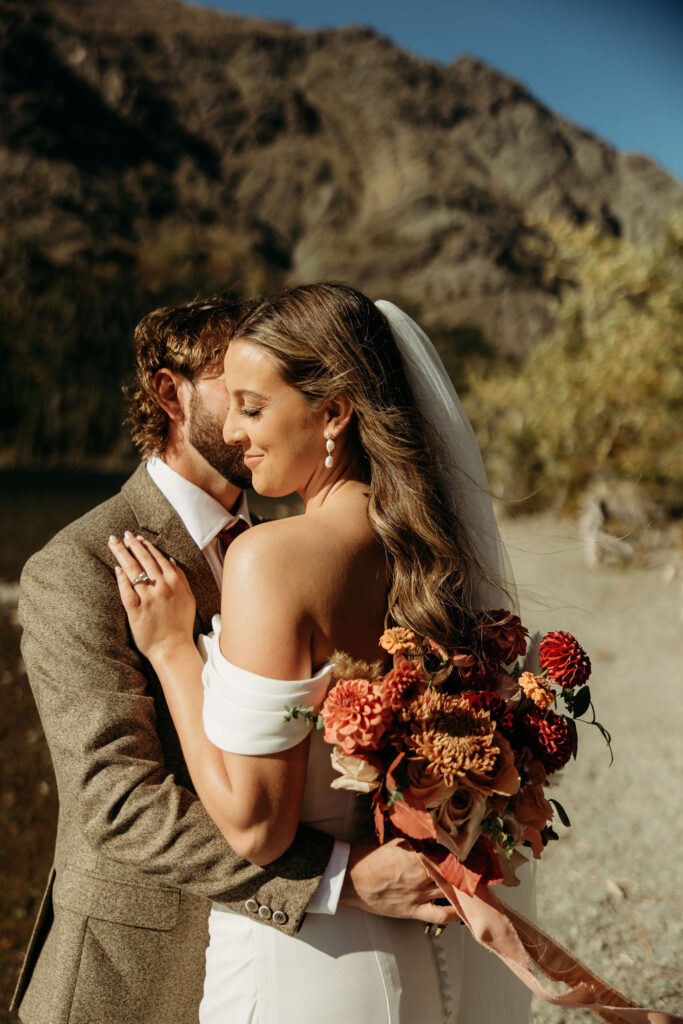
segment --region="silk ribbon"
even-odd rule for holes
[[[456,888],[444,878],[437,866],[421,852],[420,857],[426,871],[466,924],[476,941],[497,955],[534,994],[549,1003],[569,1008],[586,1009],[608,1024],[683,1024],[683,1018],[664,1012],[639,1007],[592,973],[586,966],[525,917],[503,904],[487,886],[481,884],[472,896]],[[533,970],[534,966],[550,980],[564,983],[570,991],[555,995],[542,985]]]

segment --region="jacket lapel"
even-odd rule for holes
[[[212,616],[220,610],[220,593],[211,570],[205,557],[190,536],[177,513],[152,480],[144,465],[141,465],[123,486],[122,492],[132,507],[143,535],[153,542],[168,558],[173,557],[186,574],[197,603],[197,619],[195,627],[197,633],[210,631]]]

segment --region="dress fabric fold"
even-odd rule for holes
[[[262,677],[229,663],[220,650],[220,616],[216,615],[212,621],[214,636],[200,638],[200,651],[206,660],[203,676],[204,692],[203,719],[205,732],[214,745],[231,753],[257,755],[277,753],[295,746],[307,737],[310,728],[304,716],[290,717],[286,721],[287,707],[313,708],[317,713],[324,698],[332,669],[330,664],[323,666],[317,674],[308,680],[286,681]]]

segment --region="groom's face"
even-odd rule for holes
[[[241,448],[227,445],[223,438],[223,429],[229,405],[223,372],[219,375],[205,376],[196,379],[191,386],[187,424],[187,440],[211,466],[225,478],[238,487],[245,488],[251,486],[251,472],[245,467]]]

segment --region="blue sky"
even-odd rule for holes
[[[349,0],[343,4],[303,0],[204,0],[205,4],[225,11],[291,22],[305,28],[367,23],[416,54],[447,63],[464,52],[478,56],[523,82],[546,104],[624,150],[646,152],[683,180],[683,0],[422,0],[418,3],[399,0]]]

